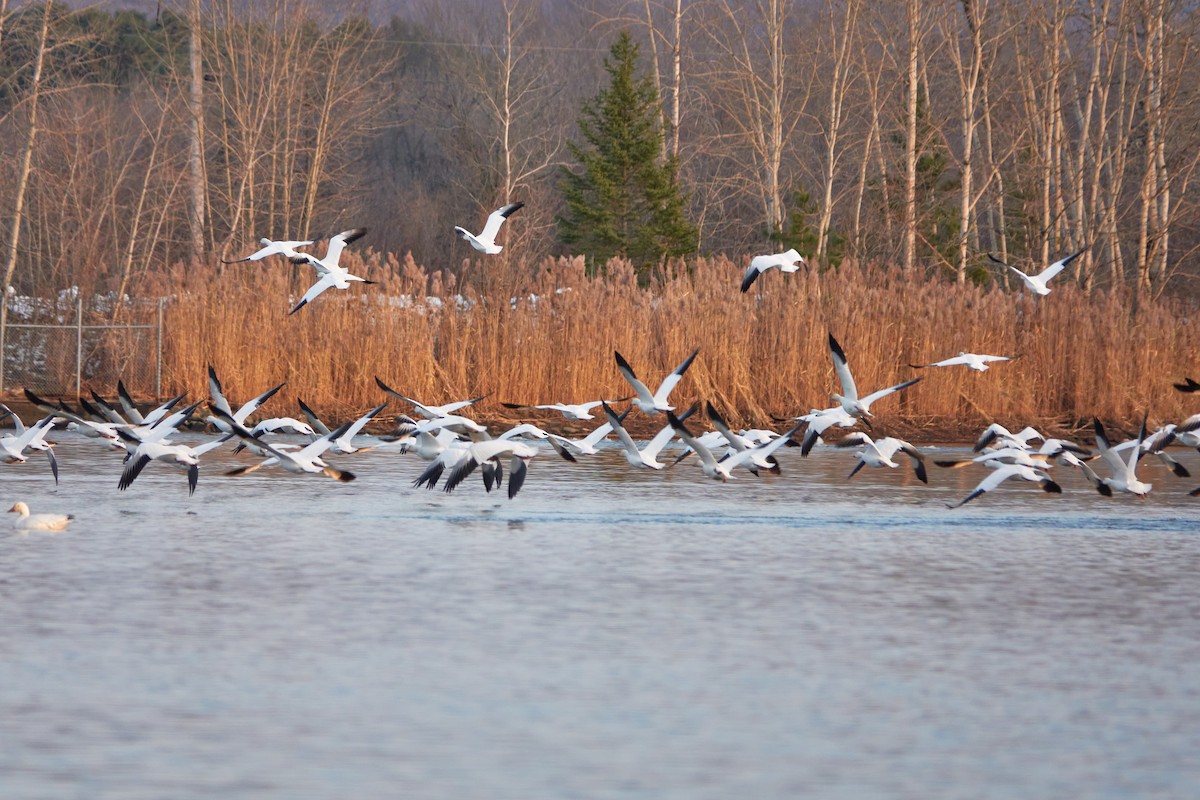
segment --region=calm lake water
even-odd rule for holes
[[[69,511],[78,517],[68,533],[16,535],[0,519],[0,798],[488,798],[1189,798],[1200,788],[1200,499],[1185,496],[1200,480],[1175,479],[1153,461],[1142,469],[1155,485],[1149,499],[1099,497],[1079,477],[1063,472],[1064,496],[1046,496],[1030,484],[1011,485],[951,512],[985,470],[931,471],[931,488],[916,483],[909,471],[864,470],[847,483],[853,456],[843,451],[781,452],[784,475],[713,483],[688,462],[665,473],[632,470],[614,450],[574,465],[543,453],[515,501],[486,493],[476,476],[452,495],[410,487],[424,463],[386,450],[338,459],[360,476],[353,484],[261,472],[235,479],[220,474],[242,457],[221,453],[203,465],[198,491],[188,498],[184,473],[153,463],[126,493],[116,491],[120,458],[67,433],[57,434],[62,483],[56,490],[44,460],[0,468],[4,507],[21,498],[37,511]],[[1200,477],[1200,455],[1184,451],[1179,457]]]

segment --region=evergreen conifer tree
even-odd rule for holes
[[[695,250],[697,232],[684,216],[684,199],[678,185],[676,163],[660,160],[659,100],[650,77],[636,77],[639,48],[626,31],[621,33],[604,62],[611,83],[583,106],[578,125],[587,146],[570,143],[569,148],[581,170],[562,170],[567,211],[558,221],[560,240],[598,264],[618,254],[630,258],[644,275],[662,256],[678,256]]]

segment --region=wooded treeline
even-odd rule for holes
[[[607,46],[624,29],[640,44],[640,62],[661,97],[661,159],[674,159],[700,254],[746,255],[794,246],[822,267],[850,258],[967,281],[1009,281],[985,259],[988,251],[1022,266],[1040,266],[1067,252],[1088,248],[1067,274],[1085,291],[1119,285],[1145,292],[1194,294],[1200,214],[1191,185],[1200,151],[1200,62],[1194,57],[1200,14],[1195,4],[1165,0],[832,0],[594,0],[588,3],[517,0],[410,3],[388,20],[369,7],[352,14],[312,0],[174,0],[154,14],[0,2],[0,247],[6,286],[33,295],[75,284],[85,293],[140,294],[151,276],[179,263],[209,264],[245,253],[258,237],[296,238],[366,225],[365,247],[413,257],[427,268],[456,270],[475,253],[452,235],[454,224],[477,228],[488,211],[513,199],[527,203],[504,230],[506,250],[532,265],[564,252],[554,220],[563,213],[562,168],[569,168],[582,105],[602,87]]]

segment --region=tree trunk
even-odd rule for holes
[[[917,210],[916,194],[917,143],[918,71],[920,40],[920,0],[906,0],[908,34],[906,81],[907,102],[906,115],[905,160],[904,243],[903,269],[909,270],[914,267],[916,258]]]
[[[201,53],[201,30],[200,0],[191,0],[189,17],[190,111],[192,119],[189,161],[191,183],[190,190],[189,228],[193,259],[200,259],[205,251],[204,227],[206,214],[205,201],[206,180],[203,159],[204,113],[203,101],[204,95]]]

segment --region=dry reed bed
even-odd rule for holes
[[[1123,292],[1085,294],[1065,281],[1044,299],[975,285],[960,286],[893,269],[848,265],[824,273],[766,274],[746,296],[737,291],[743,267],[722,257],[673,265],[648,288],[641,288],[629,264],[610,262],[603,278],[588,278],[581,259],[526,263],[498,258],[464,264],[460,280],[441,273],[428,274],[406,257],[346,254],[350,269],[379,283],[328,292],[291,318],[287,313],[312,276],[306,271],[273,264],[226,267],[216,282],[183,268],[164,276],[170,302],[164,372],[167,387],[205,395],[205,364],[213,363],[232,397],[242,399],[282,380],[289,384],[273,408],[295,407],[295,396],[336,417],[369,408],[383,399],[372,380],[376,375],[398,390],[429,403],[483,394],[493,401],[545,402],[621,397],[628,393],[611,356],[618,349],[647,381],[656,381],[698,347],[701,354],[672,399],[678,406],[706,398],[741,422],[761,424],[830,404],[829,393],[838,389],[826,343],[831,330],[843,345],[862,391],[872,390],[920,374],[925,381],[876,407],[882,418],[911,425],[973,427],[991,421],[1071,427],[1096,416],[1130,425],[1148,409],[1153,420],[1176,419],[1198,410],[1169,383],[1199,370],[1200,330],[1194,309],[1177,300],[1142,301],[1134,314],[1131,296]],[[905,365],[938,361],[962,351],[1023,356],[981,374],[959,368],[916,371]],[[496,402],[478,408],[483,418],[513,417]]]

